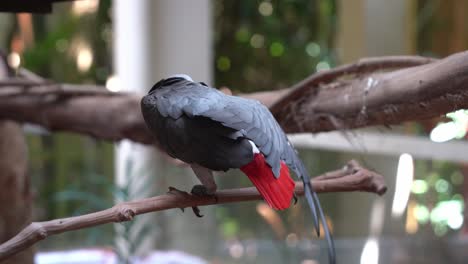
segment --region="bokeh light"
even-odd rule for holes
[[[218,70],[222,71],[223,72],[229,71],[229,70],[231,67],[231,62],[229,58],[230,57],[224,56],[220,56],[217,60],[217,66]]]
[[[283,55],[284,51],[284,45],[279,42],[273,42],[270,47],[270,54],[274,57],[278,57]]]
[[[426,224],[429,220],[429,218],[430,214],[428,209],[427,206],[421,204],[417,204],[414,209],[413,212],[414,215],[420,224]]]
[[[426,181],[425,180],[417,179],[419,180],[414,180],[413,182],[411,191],[416,194],[422,194],[427,192],[429,187]]]
[[[262,2],[261,2],[258,9],[259,13],[264,16],[268,16],[272,15],[273,11],[273,7],[271,3],[266,1]]]
[[[251,46],[255,48],[260,48],[264,46],[265,39],[263,35],[257,34],[255,34],[251,37],[250,42]]]
[[[114,76],[110,76],[106,81],[106,83],[105,85],[108,90],[112,92],[118,92],[122,90],[117,76],[113,75]]]
[[[315,42],[311,42],[309,43],[308,43],[305,50],[308,55],[312,57],[316,57],[320,55],[321,50],[320,46],[316,43]]]
[[[329,70],[330,68],[330,66],[328,62],[324,61],[320,61],[316,66],[316,71],[319,72],[325,70]]]
[[[449,182],[444,179],[438,179],[435,184],[435,190],[439,193],[444,193],[448,191],[450,186]]]
[[[74,1],[72,7],[72,11],[74,14],[79,16],[84,14],[96,12],[99,2],[99,0],[82,0],[78,1]]]
[[[20,68],[19,67],[21,63],[21,56],[16,52],[12,52],[8,55],[7,60],[7,61],[10,67],[12,67],[14,69]]]
[[[89,46],[85,45],[82,45],[77,49],[76,62],[77,67],[80,72],[87,72],[90,68],[93,62],[93,54]]]
[[[239,242],[235,241],[237,242],[232,243],[229,247],[229,254],[230,254],[232,258],[237,259],[241,258],[244,254],[244,249],[243,245]]]

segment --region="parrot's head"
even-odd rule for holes
[[[174,74],[165,79],[163,79],[158,82],[152,87],[148,93],[149,94],[150,94],[157,89],[163,87],[165,87],[173,85],[182,84],[186,85],[188,83],[186,82],[202,85],[208,87],[207,83],[201,82],[197,82],[199,83],[194,82],[192,78],[189,75],[185,74]]]
[[[193,82],[193,80],[189,75],[185,74],[175,74],[168,77],[169,78],[162,79],[154,85],[153,86],[148,93],[149,94],[156,90],[157,89],[164,86],[167,86],[176,84],[182,81],[186,81]]]
[[[185,74],[175,74],[170,76],[166,79],[176,78],[180,78],[184,79],[188,81],[192,81],[193,83],[193,80],[189,75]]]

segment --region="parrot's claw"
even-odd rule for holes
[[[191,193],[192,195],[201,196],[209,196],[208,191],[204,185],[196,185],[192,187]],[[193,206],[195,207],[192,207],[193,213],[198,217],[204,217],[202,216],[204,215],[200,214],[200,210],[197,206]]]
[[[296,205],[298,201],[298,198],[295,193],[293,193],[293,197],[294,201],[293,205]]]
[[[195,207],[192,207],[192,209],[194,213],[196,216],[201,218],[202,217],[204,216],[201,214],[200,215],[200,210],[197,206],[193,206]]]
[[[168,188],[168,192],[166,193],[171,194],[171,193],[174,194],[180,193],[183,194],[188,194],[184,191],[182,191],[174,187],[170,186]]]
[[[179,190],[177,188],[170,186],[169,186],[168,190],[169,189],[167,193],[170,194],[175,194],[179,193],[180,194],[187,194],[187,192]],[[185,213],[185,208],[182,207],[180,208],[183,213]],[[195,214],[198,216],[196,212]],[[199,213],[199,210],[198,211]]]

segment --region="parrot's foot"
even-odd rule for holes
[[[170,186],[169,186],[168,190],[169,189],[167,193],[170,194],[175,194],[188,195],[188,193],[184,191],[178,190],[177,188]],[[185,212],[184,209],[185,208],[180,208],[182,212]]]
[[[295,193],[293,193],[293,197],[294,201],[293,205],[296,205],[298,201],[298,198]]]
[[[191,194],[198,196],[214,196],[214,194],[216,190],[209,190],[206,186],[202,185],[194,185],[191,191]]]
[[[170,186],[169,189],[168,193],[177,194],[188,195],[188,193],[184,191],[181,191],[177,189],[174,187]],[[200,214],[200,209],[196,206],[194,207],[192,207],[192,209],[194,213],[197,217],[202,217],[204,216]],[[181,212],[185,212],[184,208],[179,208],[183,211]],[[193,195],[193,192],[192,193]]]
[[[211,190],[205,186],[203,185],[194,185],[191,191],[191,194],[196,196],[210,198],[214,198],[217,204],[218,200],[218,198],[215,194],[216,190],[217,189]]]
[[[211,191],[203,185],[196,185],[192,187],[191,194],[196,196],[203,197],[207,197],[211,198],[214,197],[217,203],[217,198],[215,194],[215,190],[211,190]],[[197,207],[192,207],[192,209],[194,213],[197,217],[203,217],[202,213],[201,215],[200,213],[200,209]]]

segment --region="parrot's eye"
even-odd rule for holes
[[[204,86],[208,87],[208,85],[207,84],[203,82],[200,82],[198,83]]]

